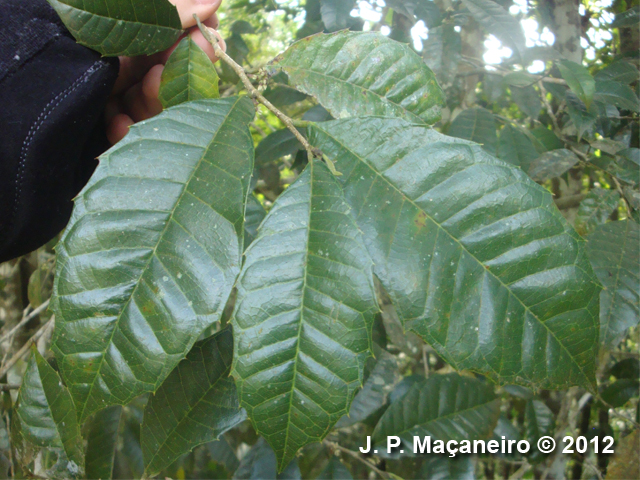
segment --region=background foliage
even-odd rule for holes
[[[298,123],[299,128],[344,175],[335,177],[320,160],[309,161],[305,148],[273,113],[244,97],[241,79],[225,62],[212,66],[194,43],[184,39],[165,69],[160,97],[168,111],[139,127],[103,158],[103,164],[77,203],[71,228],[60,238],[24,258],[0,265],[3,404],[0,440],[2,476],[236,478],[637,478],[640,366],[638,353],[640,214],[638,4],[630,1],[404,0],[373,1],[329,0],[226,0],[219,16],[230,56],[244,67],[266,98]],[[495,456],[363,456],[356,452],[365,437],[417,434],[442,439],[572,437],[614,436],[616,455],[588,452]],[[76,1],[51,2],[76,34],[88,22],[102,22],[83,43],[109,54],[142,52],[140,36],[111,35],[113,28],[157,34],[156,50],[172,44],[180,33],[171,9],[135,11],[136,1],[121,1],[125,18],[118,23],[104,17],[99,2],[86,2],[80,15]],[[162,141],[165,169],[140,154],[140,145]],[[355,37],[345,31],[297,44],[280,56],[296,39],[343,30],[372,32]],[[477,323],[478,311],[495,322]],[[198,285],[214,284],[215,296]],[[293,374],[280,366],[295,363]],[[532,270],[552,277],[523,274]]]

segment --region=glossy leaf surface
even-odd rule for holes
[[[581,203],[578,210],[576,220],[576,228],[579,233],[583,235],[591,233],[597,226],[605,223],[609,218],[615,209],[617,209],[620,198],[620,194],[615,190],[608,190],[600,188],[595,188],[588,193],[586,197]]]
[[[32,347],[32,352],[19,394],[18,405],[16,411],[20,423],[22,437],[31,445],[48,449],[59,455],[54,475],[55,478],[77,478],[82,476],[84,472],[83,442],[79,426],[76,419],[76,411],[71,396],[56,372],[40,354],[36,349]]]
[[[130,0],[48,0],[68,29],[80,44],[93,49],[106,56],[115,56],[124,55],[129,56],[148,55],[165,50],[173,45],[182,33],[181,22],[176,8],[167,0],[146,0],[142,1]]]
[[[488,155],[480,146],[441,135],[435,131],[394,119],[371,118],[328,122],[310,127],[310,141],[336,162],[346,194],[375,265],[375,272],[390,295],[406,328],[417,332],[456,368],[478,371],[499,382],[559,388],[572,384],[591,385],[594,378],[594,361],[597,349],[598,285],[584,252],[584,242],[564,220],[546,190],[532,182],[522,171]]]
[[[599,280],[605,288],[600,295],[600,342],[603,348],[608,350],[614,348],[621,340],[628,329],[637,325],[639,321],[640,289],[640,227],[634,220],[623,220],[599,226],[588,239],[587,249],[591,262]]]
[[[236,426],[246,419],[246,413],[240,409],[235,384],[229,376],[233,354],[233,336],[228,328],[211,337],[195,344],[187,356],[168,377],[159,389],[150,399],[146,407],[141,432],[141,442],[147,475],[153,476],[167,467],[182,455],[199,445],[218,439],[221,434]]]
[[[372,441],[375,445],[386,444],[387,436],[395,435],[400,437],[405,447],[405,452],[413,450],[413,436],[431,436],[432,441],[487,439],[491,435],[499,417],[500,409],[500,401],[493,392],[493,386],[475,379],[461,376],[457,374],[446,375],[434,375],[422,382],[417,383],[400,399],[390,405],[378,423],[374,431]]]
[[[289,75],[289,83],[305,93],[314,96],[335,118],[369,115],[382,115],[404,118],[415,123],[435,123],[440,117],[440,109],[444,102],[444,95],[437,82],[435,76],[419,56],[407,46],[376,33],[359,33],[342,31],[331,35],[319,34],[297,42],[275,60],[274,66],[283,70]]]
[[[152,119],[134,126],[122,142],[102,156],[100,165],[89,183],[77,198],[72,219],[57,248],[58,260],[54,302],[57,316],[53,348],[82,420],[95,411],[116,404],[126,404],[142,393],[155,391],[173,369],[186,355],[202,331],[219,319],[239,271],[243,245],[244,211],[253,165],[253,141],[247,128],[254,115],[253,104],[247,97],[220,100],[204,100],[175,107]]]
[[[165,109],[185,102],[204,99],[213,99],[219,97],[218,84],[219,80],[217,72],[213,64],[205,52],[188,36],[181,41],[169,58],[162,73],[159,98]]]
[[[259,433],[264,436],[276,452],[281,470],[303,445],[323,439],[340,417],[347,413],[355,392],[362,384],[364,363],[370,354],[371,327],[377,307],[373,285],[372,264],[357,227],[351,218],[339,184],[323,163],[316,161],[308,166],[297,180],[278,199],[262,225],[257,238],[245,253],[246,259],[238,284],[238,296],[233,321],[235,345],[233,370],[242,404]]]

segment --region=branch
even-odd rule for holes
[[[348,455],[362,463],[368,468],[379,475],[381,478],[388,479],[392,478],[389,474],[381,470],[357,453],[340,445],[336,442],[333,442],[328,440],[324,440],[323,443],[328,446],[336,450],[338,450]]]
[[[220,47],[218,37],[214,34],[215,30],[205,26],[201,22],[197,14],[193,15],[204,37],[212,46],[216,56],[230,66],[239,77],[252,98],[262,104],[280,119],[293,134],[306,150],[310,160],[319,156],[307,140],[297,129],[294,125],[292,119],[287,116],[262,95],[253,85],[247,75],[243,67],[237,63]]]
[[[51,299],[48,299],[34,310],[27,315],[23,316],[22,320],[8,332],[1,337],[0,338],[0,343],[11,337],[21,328],[32,319],[39,314],[45,310],[49,305]]]
[[[38,341],[54,324],[54,316],[52,316],[50,320],[40,327],[40,328],[21,348],[9,361],[4,364],[0,370],[0,378],[3,378],[7,373],[29,350],[32,344]]]

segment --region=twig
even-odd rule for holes
[[[8,332],[1,337],[0,338],[0,343],[13,336],[16,332],[37,315],[46,310],[50,303],[50,299],[47,300],[27,315],[24,316],[21,321]]]
[[[323,444],[324,443],[331,448],[336,449],[348,455],[362,463],[370,469],[376,473],[382,478],[387,479],[393,478],[387,473],[381,470],[357,453],[338,444],[338,443],[327,440],[324,440]]]
[[[15,469],[13,457],[13,448],[9,448],[8,451],[9,459],[11,470],[11,478],[15,478],[16,474]],[[5,414],[5,426],[7,434],[7,438],[11,439],[10,417],[7,411]]]
[[[518,480],[522,478],[531,468],[531,466],[528,462],[524,462],[520,468],[509,477],[509,480]]]
[[[40,327],[40,328],[21,348],[11,359],[4,364],[0,370],[0,378],[3,378],[7,373],[29,350],[32,344],[33,344],[54,325],[54,316],[52,316],[50,320]]]
[[[554,113],[551,105],[548,100],[546,96],[547,92],[544,86],[542,81],[540,81],[539,86],[541,93],[541,97],[548,114],[552,121],[553,125],[556,130],[560,131],[560,130],[556,115]]]
[[[0,384],[0,392],[5,392],[13,390],[16,390],[20,388],[20,385],[14,384]]]
[[[291,119],[276,107],[259,92],[253,85],[242,66],[237,63],[219,46],[217,37],[213,34],[214,30],[203,25],[198,16],[194,14],[197,24],[206,40],[212,45],[216,56],[230,66],[239,77],[252,98],[262,104],[281,120],[285,125],[294,135],[307,151],[310,159],[320,156],[315,153],[313,148],[307,140],[296,128],[293,124]]]

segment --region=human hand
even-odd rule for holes
[[[166,62],[181,38],[174,46],[167,50],[151,56],[129,57],[120,57],[120,71],[110,99],[107,104],[106,111],[107,137],[112,144],[119,142],[128,132],[130,126],[138,122],[152,117],[160,113],[163,108],[158,98],[162,72]],[[217,29],[218,23],[216,12],[223,0],[168,0],[177,7],[186,35],[190,36],[199,47],[203,49],[213,62],[217,61],[213,48],[195,25],[194,13],[198,15],[205,25]],[[221,47],[226,50],[226,46],[222,38],[217,34]]]

